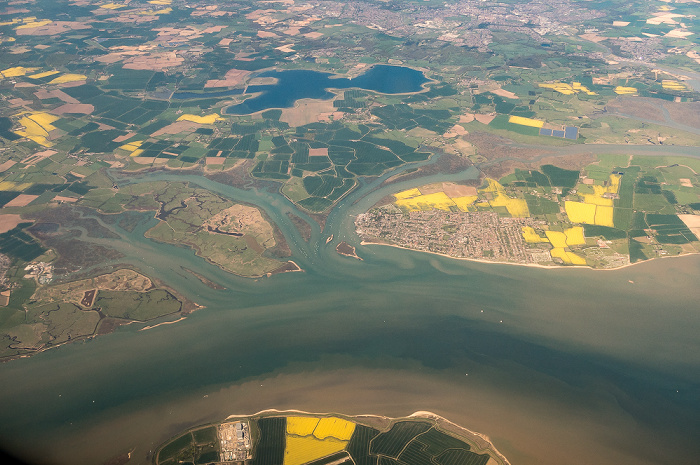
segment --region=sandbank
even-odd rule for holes
[[[173,321],[164,322],[149,326],[145,326],[137,331],[142,331],[151,329],[164,325],[168,325],[176,323],[182,321],[186,319],[187,318],[183,316],[183,317]]]

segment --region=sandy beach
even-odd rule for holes
[[[610,271],[615,271],[627,268],[654,260],[668,259],[685,257],[699,254],[697,253],[688,253],[675,256],[658,257],[648,260],[632,263],[617,267],[609,268],[593,268],[589,266],[580,266],[548,265],[544,265],[528,263],[519,263],[479,259],[464,257],[456,257],[441,253],[408,248],[394,244],[366,241],[362,240],[360,245],[365,246],[375,245],[391,247],[399,249],[430,254],[444,257],[456,260],[468,261],[472,262],[489,264],[510,265],[524,267],[536,268],[550,270],[561,270],[565,269],[570,270]]]

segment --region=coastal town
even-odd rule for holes
[[[548,249],[534,247],[523,239],[522,229],[525,226],[533,227],[546,223],[532,218],[506,218],[492,212],[455,212],[439,210],[425,211],[412,211],[405,214],[394,205],[389,205],[358,215],[355,222],[358,234],[367,242],[386,243],[412,249],[447,255],[452,257],[527,264],[552,262]]]
[[[650,259],[696,253],[700,250],[700,230],[695,212],[700,211],[700,203],[682,204],[679,199],[695,200],[696,186],[689,176],[695,176],[689,167],[671,163],[666,167],[640,157],[606,159],[602,157],[579,171],[559,169],[545,164],[537,170],[519,170],[498,180],[484,178],[479,188],[447,182],[432,183],[392,194],[393,201],[382,201],[355,218],[355,228],[363,243],[383,244],[459,258],[492,262],[545,266],[586,266],[596,269],[613,269]],[[611,164],[606,168],[601,166],[602,161]]]

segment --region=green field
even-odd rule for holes
[[[194,456],[195,446],[192,433],[189,432],[166,444],[158,453],[157,458],[158,465],[168,465],[194,461]]]
[[[385,138],[382,130],[372,128],[366,125],[358,125],[351,128],[335,122],[330,124],[315,123],[296,128],[293,143],[290,137],[276,136],[271,139],[272,148],[268,157],[260,160],[251,171],[252,176],[263,179],[285,181],[282,192],[298,205],[311,212],[324,212],[356,186],[356,177],[380,175],[388,169],[408,163],[427,159],[428,154],[417,152],[416,148],[394,138]],[[302,178],[303,190],[299,186],[298,178]],[[315,149],[314,155],[309,154]]]
[[[216,234],[208,230],[205,224],[211,217],[236,207],[236,203],[224,199],[205,190],[192,188],[180,183],[155,183],[129,186],[121,191],[124,196],[120,206],[124,209],[157,209],[160,223],[146,232],[147,236],[157,241],[187,246],[195,250],[198,255],[227,271],[244,276],[258,276],[278,268],[282,265],[280,261],[263,255],[266,250],[276,245],[272,226],[260,216],[259,210],[241,206],[244,215],[256,214],[259,220],[243,227],[237,235]]]
[[[146,321],[160,317],[169,314],[181,311],[182,304],[177,298],[167,291],[163,290],[154,290],[143,293],[139,292],[117,291],[112,291],[100,290],[93,306],[99,307],[104,314],[111,317],[128,319],[140,321]]]
[[[377,457],[370,455],[370,447],[371,441],[380,433],[376,429],[361,425],[357,425],[356,428],[346,449],[351,456],[356,465],[377,465]]]
[[[658,257],[699,251],[698,239],[676,215],[693,212],[700,194],[700,181],[692,169],[698,164],[695,159],[678,157],[628,157],[613,155],[601,155],[596,162],[585,167],[580,172],[562,169],[552,165],[541,166],[539,170],[527,170],[518,169],[500,180],[510,197],[525,197],[530,215],[548,224],[537,233],[542,237],[546,230],[563,231],[576,225],[566,216],[564,206],[566,201],[580,202],[583,195],[593,195],[595,190],[590,181],[594,183],[597,189],[608,185],[611,175],[620,176],[620,183],[616,195],[609,200],[613,205],[613,225],[583,224],[585,238],[606,240],[607,245],[597,246],[587,239],[586,244],[569,249],[587,258],[589,266],[606,267],[606,263],[622,264],[620,257],[628,257],[631,263]],[[561,190],[561,194],[554,194],[555,187]],[[585,184],[580,175],[588,178]]]
[[[0,358],[28,353],[75,340],[80,340],[95,333],[100,317],[96,311],[85,311],[72,303],[58,302],[56,303],[42,304],[29,306],[26,312],[22,310],[1,309],[0,314],[0,331],[3,341],[3,345],[0,349]]]
[[[250,463],[253,465],[278,465],[283,463],[285,445],[286,421],[285,417],[277,418],[263,418],[256,421],[257,427],[259,431],[259,439],[255,447],[254,456]]]
[[[354,426],[354,431],[344,450],[307,462],[306,465],[326,465],[333,463],[364,465],[378,465],[382,463],[394,463],[400,465],[424,465],[432,463],[440,465],[485,465],[493,457],[496,463],[500,463],[501,459],[485,450],[476,454],[467,440],[440,430],[436,425],[434,420],[422,419],[412,419],[393,422],[387,431],[382,433],[376,429],[359,423]],[[215,425],[196,428],[176,437],[161,445],[154,464],[158,465],[180,463],[188,461],[198,465],[217,460],[220,449]],[[287,417],[251,418],[252,435],[254,439],[252,446],[252,458],[245,463],[268,465],[281,465],[287,462],[286,455]]]
[[[386,456],[397,458],[406,445],[408,443],[418,435],[425,432],[430,429],[430,425],[423,422],[417,422],[406,421],[395,423],[388,432],[380,434],[371,441],[370,448],[370,454]]]

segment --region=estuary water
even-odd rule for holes
[[[258,279],[235,278],[195,256],[192,250],[145,240],[143,233],[156,222],[149,214],[132,233],[106,224],[122,238],[108,242],[127,256],[119,262],[129,262],[206,307],[178,323],[141,331],[145,324],[129,325],[112,334],[0,365],[0,446],[44,464],[99,464],[118,454],[133,450],[131,463],[146,464],[157,445],[187,427],[269,408],[399,416],[426,409],[488,436],[513,464],[696,464],[700,451],[700,350],[697,276],[700,272],[700,260],[696,256],[660,260],[615,271],[548,269],[477,263],[380,246],[360,246],[352,226],[353,217],[389,193],[439,179],[474,179],[479,173],[474,167],[464,172],[383,185],[388,176],[366,181],[328,217],[324,230],[277,193],[264,190],[244,191],[193,175],[149,173],[129,182],[191,181],[221,195],[260,206],[277,222],[303,272]],[[307,244],[286,215],[291,211],[312,225],[312,239]],[[334,248],[341,239],[355,245],[362,261],[338,255]],[[227,288],[218,292],[206,287],[183,266]]]

